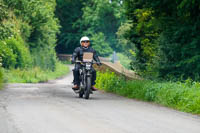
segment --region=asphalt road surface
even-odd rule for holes
[[[72,77],[72,72],[65,77],[48,83],[34,84],[8,84],[4,90],[0,91],[0,133],[200,133],[200,117],[198,116],[187,114],[153,104],[142,102],[135,100],[128,99],[112,94],[105,93],[100,91],[94,93],[89,100],[81,99],[72,91],[71,87]]]

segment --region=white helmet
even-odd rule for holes
[[[82,41],[90,41],[90,39],[86,36],[85,36],[81,38],[80,43],[80,45]]]

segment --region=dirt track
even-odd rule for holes
[[[124,98],[119,96],[102,92],[96,92],[92,96],[90,100],[79,99],[71,89],[72,73],[69,74],[69,75],[62,79],[40,84],[11,84],[7,85],[6,89],[0,92],[0,133],[200,133],[200,117],[183,113],[148,103],[138,101]]]

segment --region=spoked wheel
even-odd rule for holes
[[[91,88],[91,77],[87,77],[86,86],[84,93],[84,97],[85,99],[89,99]]]

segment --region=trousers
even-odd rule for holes
[[[74,86],[75,85],[81,86],[80,85],[80,77],[79,79],[80,75],[80,74],[79,70],[81,69],[81,64],[77,64],[79,63],[75,64],[75,66],[73,70],[74,81],[73,79]],[[92,76],[91,85],[94,86],[95,85],[96,75],[96,71],[92,66]]]

